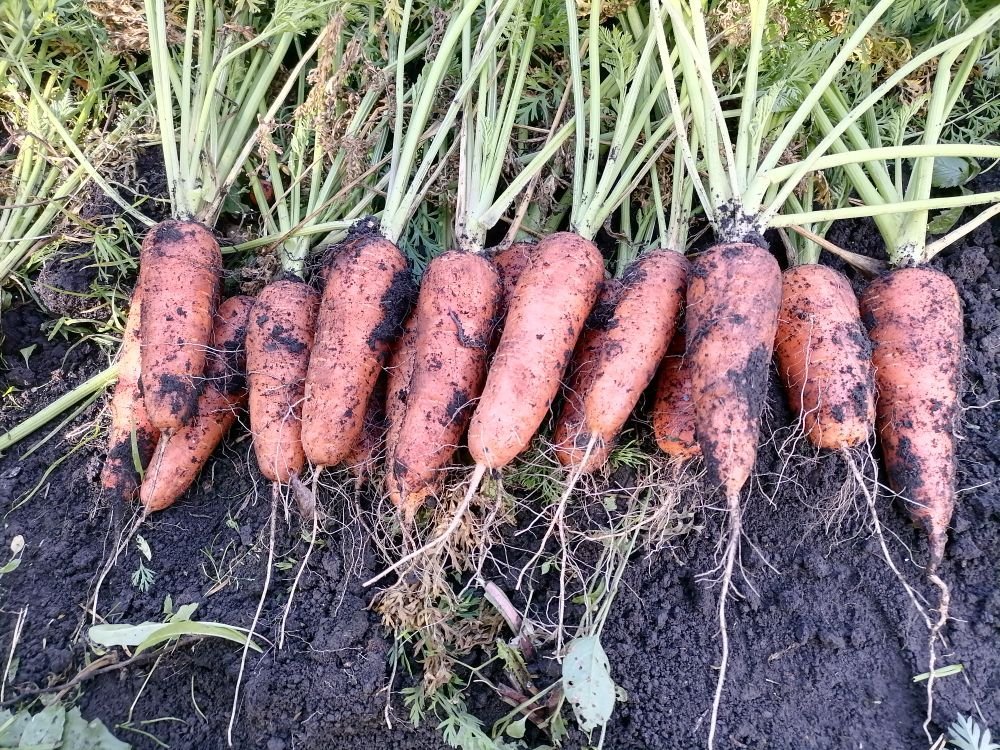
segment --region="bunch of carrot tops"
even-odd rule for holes
[[[955,432],[959,417],[963,327],[958,294],[950,278],[926,265],[934,254],[995,214],[1000,196],[964,187],[979,159],[1000,157],[1000,148],[968,138],[976,99],[997,73],[999,7],[956,14],[954,24],[919,24],[924,5],[902,12],[899,3],[713,2],[686,0],[562,5],[552,0],[462,0],[446,8],[414,2],[358,4],[277,0],[272,7],[189,0],[181,26],[164,0],[147,0],[149,103],[161,138],[172,216],[146,232],[119,360],[103,486],[122,500],[140,497],[145,513],[166,509],[187,491],[246,403],[259,472],[279,488],[322,468],[350,467],[391,499],[405,525],[446,488],[461,445],[475,466],[454,521],[429,546],[444,544],[487,474],[502,472],[541,435],[567,470],[567,487],[604,466],[645,391],[652,387],[652,427],[659,448],[679,461],[703,460],[708,482],[726,497],[729,525],[718,614],[722,623],[741,533],[741,495],[753,471],[772,356],[806,436],[816,448],[846,452],[880,439],[890,484],[930,538],[927,573],[948,597],[938,574],[955,497]],[[213,225],[240,200],[261,233],[229,251],[232,259],[257,251],[271,277],[253,296],[219,297],[226,263]],[[831,221],[871,216],[887,245],[890,269],[879,269],[824,239]],[[821,246],[865,271],[884,270],[858,296],[846,275],[819,260]],[[723,627],[723,660],[709,740],[711,746],[728,653]],[[691,226],[712,231],[711,245],[691,241]],[[993,205],[957,227],[963,208]],[[786,252],[784,273],[771,245]]]

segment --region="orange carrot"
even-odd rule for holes
[[[142,243],[139,284],[142,289],[144,313],[141,324],[141,380],[146,408],[152,423],[163,432],[180,429],[194,411],[200,389],[212,328],[222,264],[220,249],[211,231],[196,221],[163,221],[149,231]]]
[[[355,478],[356,487],[360,488],[373,476],[382,457],[387,427],[385,411],[386,386],[385,377],[380,376],[365,412],[364,426],[359,440],[352,449],[345,460],[346,466]]]
[[[302,444],[301,410],[304,398],[304,382],[311,349],[319,295],[309,286],[292,275],[267,285],[258,295],[248,330],[246,342],[250,422],[258,465],[263,476],[273,482],[285,482],[302,471],[306,460]]]
[[[135,464],[136,457],[141,468],[145,468],[154,451],[160,433],[150,420],[145,407],[140,385],[140,338],[142,298],[141,287],[137,287],[132,298],[118,361],[118,380],[110,403],[111,423],[109,430],[107,458],[101,472],[101,484],[115,499],[128,500],[134,499],[140,485],[140,475]],[[133,456],[133,435],[136,452]]]
[[[316,339],[309,360],[302,413],[302,440],[307,458],[317,466],[333,466],[344,461],[358,441],[364,425],[365,410],[410,303],[412,280],[407,260],[393,243],[375,233],[349,239],[331,260],[316,327]]]
[[[195,415],[179,430],[162,436],[143,480],[140,498],[147,512],[155,512],[170,506],[187,491],[236,419],[238,410],[246,401],[245,350],[244,343],[248,323],[254,303],[253,297],[237,296],[223,301],[216,313],[211,347],[205,366],[205,385],[199,398]]]
[[[556,432],[568,437],[567,448],[559,449],[564,443],[557,438],[557,455],[563,463],[578,466],[581,472],[590,472],[602,466],[619,433],[655,374],[677,327],[684,300],[688,268],[688,261],[679,253],[665,250],[646,253],[627,268],[622,278],[621,291],[613,301],[610,316],[600,327],[596,341],[591,344],[593,352],[584,352],[584,356],[594,358],[591,365],[577,370],[590,376],[570,385],[580,402],[579,423],[575,423],[571,409],[565,421],[561,415]]]
[[[658,447],[669,456],[684,460],[695,458],[701,455],[695,432],[695,419],[689,362],[686,356],[684,334],[680,332],[675,335],[661,364],[657,378],[654,405],[652,417],[654,434]]]
[[[501,306],[501,311],[506,311],[519,279],[523,272],[530,264],[538,248],[537,243],[527,242],[515,242],[503,249],[492,253],[491,257],[500,279],[502,291]]]
[[[395,449],[405,413],[416,354],[415,344],[416,334],[413,314],[404,325],[403,334],[394,345],[387,368],[386,415],[387,426],[385,451],[387,460],[386,464],[391,473],[390,457],[395,453]]]
[[[604,272],[603,260],[595,244],[573,232],[551,234],[538,245],[535,259],[520,277],[510,304],[505,327],[479,403],[469,428],[469,449],[478,465],[493,469],[503,467],[527,447],[545,417],[556,394],[590,310],[596,300]]]
[[[871,362],[871,345],[862,324],[858,302],[846,277],[831,268],[815,264],[806,264],[791,268],[783,274],[781,308],[775,346],[779,374],[783,380],[790,403],[802,420],[807,437],[816,447],[834,449],[856,446],[866,441],[871,433],[875,417],[874,384]]]
[[[557,458],[564,465],[581,464],[588,448],[590,437],[585,425],[584,398],[597,374],[600,351],[604,345],[606,327],[613,316],[615,304],[622,291],[622,285],[619,279],[611,279],[602,283],[597,302],[586,321],[584,330],[576,346],[563,392],[563,403],[553,431],[553,441]],[[606,461],[612,450],[612,444],[594,443],[587,463],[598,467]]]
[[[687,298],[686,338],[698,439],[710,481],[723,487],[731,504],[738,501],[738,495],[751,473],[756,457],[760,417],[764,402],[768,369],[772,355],[781,298],[781,272],[775,259],[765,250],[752,244],[728,243],[715,246],[699,257],[692,268]]]
[[[489,260],[472,253],[453,251],[439,256],[430,263],[423,277],[413,321],[414,339],[414,362],[402,419],[389,462],[388,481],[390,498],[410,519],[426,498],[434,493],[439,485],[442,471],[451,459],[471,415],[471,408],[480,393],[486,373],[486,361],[501,289],[498,274]]]
[[[929,539],[930,557],[928,572],[933,576],[943,558],[948,528],[954,509],[955,473],[955,435],[960,415],[959,399],[964,332],[960,299],[954,284],[945,274],[923,266],[896,270],[872,282],[861,297],[862,316],[871,336],[877,393],[877,423],[892,489],[905,499],[910,516],[922,526]]]

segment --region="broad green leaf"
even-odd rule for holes
[[[960,157],[937,157],[934,162],[932,180],[933,188],[954,188],[965,184],[979,173],[981,168],[976,161]]]
[[[88,722],[81,716],[79,708],[73,708],[66,715],[65,729],[62,739],[62,747],[68,750],[130,750],[131,745],[114,737],[104,724],[98,718]]]
[[[248,640],[247,631],[230,625],[192,621],[180,621],[163,625],[136,646],[135,655],[174,638],[185,636],[195,636],[216,637],[243,645],[247,644]],[[263,651],[252,639],[249,643],[251,649],[258,652]]]
[[[576,639],[570,643],[563,664],[563,686],[565,697],[573,708],[578,724],[582,730],[589,733],[598,727],[606,724],[610,718],[614,707],[616,697],[615,684],[610,675],[610,668],[607,657],[597,636],[587,636]]]
[[[58,704],[54,704],[35,714],[25,726],[20,739],[19,748],[32,748],[32,750],[54,750],[60,746],[62,738],[66,715],[65,708]]]
[[[515,739],[521,739],[524,737],[526,730],[526,723],[527,717],[522,717],[520,720],[513,722],[506,727],[505,731],[508,736]]]
[[[6,574],[14,571],[20,566],[21,562],[21,558],[16,558],[11,560],[0,568],[0,575]]]
[[[168,621],[172,623],[177,622],[189,621],[191,617],[198,607],[198,603],[189,603],[179,607],[176,613],[171,616]]]
[[[136,654],[172,639],[184,636],[194,636],[217,637],[244,645],[247,641],[247,631],[233,626],[218,623],[194,621],[176,618],[189,615],[195,605],[184,605],[169,623],[156,623],[144,622],[137,625],[98,625],[91,627],[88,634],[91,641],[99,645],[107,647],[122,646],[135,647]],[[261,651],[259,646],[251,640],[250,647],[256,651]]]
[[[25,728],[31,719],[30,714],[25,710],[13,715],[7,709],[0,712],[0,748],[16,748],[20,743],[20,739]]]
[[[160,628],[164,627],[164,623],[144,622],[136,625],[122,624],[104,624],[92,626],[88,632],[88,638],[96,644],[106,647],[124,646],[131,647],[137,646]]]
[[[963,207],[957,207],[948,209],[942,211],[927,222],[927,235],[943,235],[950,231],[957,223],[960,219],[964,211]]]

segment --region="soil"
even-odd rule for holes
[[[839,488],[847,469],[838,455],[779,456],[779,437],[761,446],[754,489],[746,503],[740,597],[728,607],[732,655],[721,711],[719,745],[725,748],[926,748],[922,727],[926,688],[912,678],[926,669],[926,631],[872,539],[851,520],[828,534],[819,506]],[[444,746],[434,726],[411,729],[401,706],[393,706],[391,730],[385,722],[388,641],[359,582],[379,566],[359,540],[348,501],[329,499],[326,543],[315,550],[295,595],[282,651],[272,646],[304,545],[302,524],[278,511],[270,592],[257,629],[264,652],[249,657],[232,747],[283,750],[319,748],[438,748]],[[91,426],[106,420],[100,400],[29,456],[30,439],[0,459],[0,501],[4,510],[0,565],[15,534],[25,537],[22,565],[0,579],[0,656],[15,648],[16,670],[5,697],[73,677],[89,658],[80,628],[90,622],[84,609],[96,574],[116,535],[116,522],[97,490],[104,440]],[[987,722],[1000,723],[1000,557],[1000,489],[1000,250],[988,226],[934,262],[958,283],[966,316],[965,416],[959,450],[959,501],[941,574],[952,586],[952,614],[944,663],[961,663],[965,673],[937,680],[935,715],[938,728],[979,708]],[[698,576],[714,567],[722,513],[706,512],[697,519],[703,530],[684,539],[673,552],[635,560],[602,638],[614,678],[629,697],[615,709],[604,746],[612,749],[703,747],[718,662],[717,589]],[[264,584],[271,513],[271,493],[257,475],[245,426],[239,425],[216,454],[191,492],[142,527],[155,577],[146,593],[132,585],[140,554],[132,543],[102,586],[97,612],[115,622],[160,620],[168,594],[173,606],[198,602],[195,618],[249,626]],[[139,665],[94,677],[69,693],[88,719],[100,718],[135,748],[223,748],[241,653],[230,643],[204,641]],[[0,414],[1,431],[103,367],[105,358],[93,346],[46,340],[44,326],[52,320],[31,307],[6,311],[0,391],[17,389]],[[927,545],[897,504],[884,495],[877,502],[897,564],[920,588]],[[772,370],[763,434],[766,440],[791,423],[791,416]],[[857,251],[878,253],[870,226],[858,223],[835,227],[830,240]],[[14,622],[24,608],[28,612],[20,639],[12,645]],[[471,703],[478,713],[497,715],[481,693]],[[33,344],[37,345],[26,366],[18,350]]]

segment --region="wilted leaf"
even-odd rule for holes
[[[613,711],[616,697],[615,684],[610,675],[610,668],[607,657],[597,636],[588,636],[575,639],[570,643],[563,664],[563,686],[565,697],[573,708],[578,724],[582,730],[588,733],[608,722]]]

